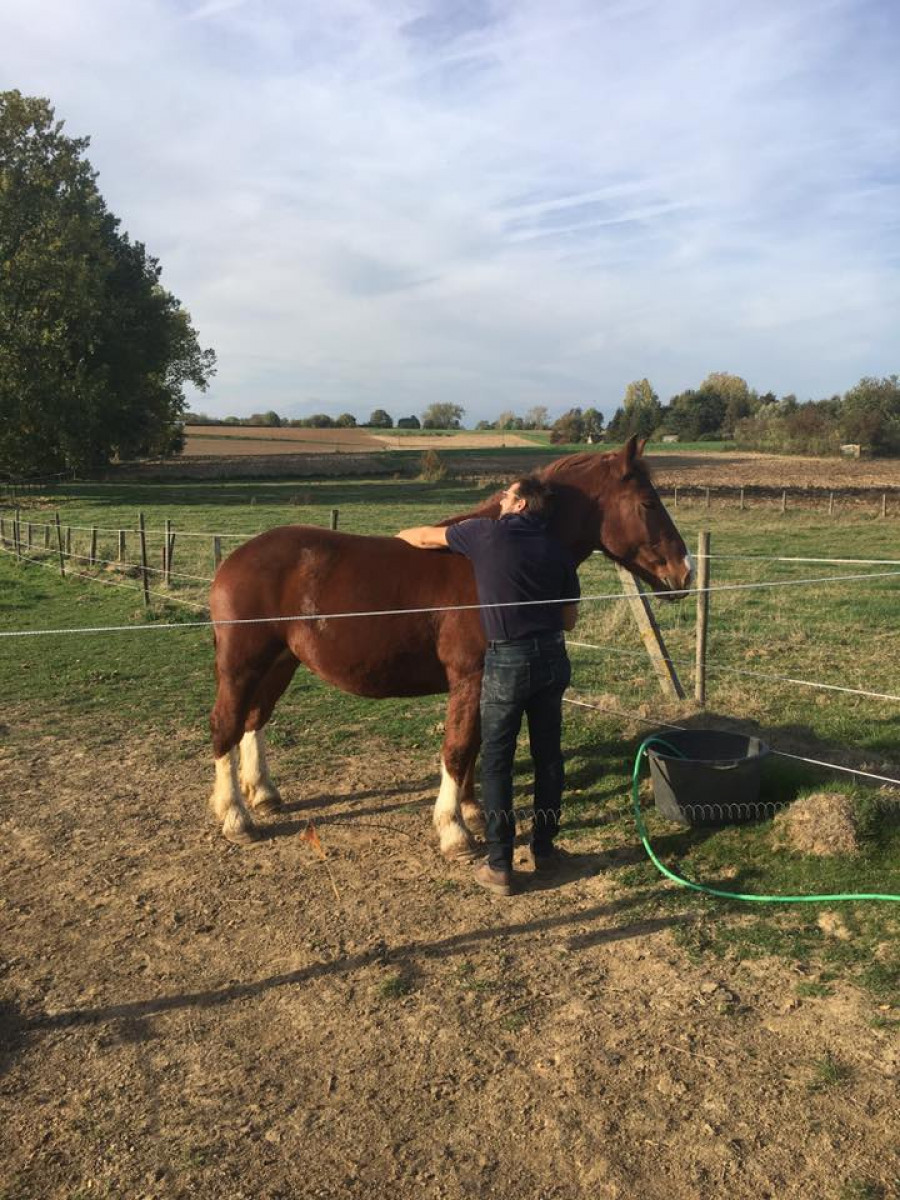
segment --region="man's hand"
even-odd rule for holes
[[[417,548],[426,549],[439,549],[447,547],[447,528],[440,526],[424,526],[412,528],[398,532],[395,536]]]
[[[562,605],[562,619],[563,629],[567,632],[574,630],[578,616],[579,605],[576,603],[572,603]]]

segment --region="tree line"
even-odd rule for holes
[[[604,438],[617,443],[634,433],[657,441],[667,436],[682,441],[732,440],[741,448],[787,453],[832,454],[848,443],[860,445],[873,454],[891,455],[900,453],[900,381],[895,374],[881,378],[865,377],[844,393],[801,403],[793,393],[778,397],[772,391],[760,394],[738,375],[714,371],[696,388],[680,392],[663,406],[647,378],[628,384],[623,401],[604,431]]]
[[[553,444],[620,443],[633,434],[656,442],[668,438],[682,442],[731,440],[740,448],[786,453],[837,454],[842,444],[856,443],[875,455],[900,454],[900,381],[895,374],[883,378],[865,377],[843,394],[801,403],[794,394],[757,393],[738,375],[714,371],[696,388],[679,393],[663,404],[647,378],[628,383],[622,401],[607,424],[597,407],[573,407],[551,422],[547,406],[533,406],[522,417],[507,409],[494,420],[479,420],[476,430],[546,430]],[[335,419],[323,413],[296,419],[281,418],[273,411],[244,418],[230,417],[219,420],[200,414],[185,414],[192,423],[295,427],[357,427],[356,416],[346,412]],[[396,428],[452,430],[461,428],[462,406],[446,404],[431,404],[421,415],[397,419]],[[394,420],[386,410],[378,408],[360,427],[394,429]]]

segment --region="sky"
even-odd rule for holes
[[[349,411],[364,421],[376,406],[403,417],[440,401],[462,405],[465,425],[542,405],[554,416],[577,404],[613,415],[629,381],[648,377],[663,402],[716,370],[737,373],[756,389],[811,399],[844,391],[863,376],[900,373],[900,6],[889,0],[282,0],[0,0],[0,87],[49,98],[70,136],[91,136],[88,154],[107,205],[162,264],[162,282],[190,311],[202,345],[216,349],[219,370],[206,395],[189,394],[191,407],[217,417],[273,410],[286,417]]]

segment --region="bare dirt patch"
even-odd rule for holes
[[[303,454],[379,452],[391,449],[408,450],[435,449],[454,450],[480,448],[488,449],[509,446],[531,447],[534,443],[513,433],[479,434],[467,433],[406,435],[378,433],[362,428],[321,429],[266,427],[187,425],[185,429],[186,439],[182,456],[190,457]]]
[[[656,482],[664,486],[722,486],[726,487],[757,486],[780,488],[846,489],[853,488],[900,487],[900,459],[851,459],[772,455],[747,452],[707,453],[681,453],[648,455]]]
[[[800,996],[790,963],[689,962],[672,940],[672,924],[690,918],[652,915],[662,884],[638,892],[619,881],[620,866],[584,839],[569,875],[504,901],[476,890],[466,868],[448,866],[436,855],[428,819],[437,774],[430,760],[377,752],[330,762],[306,779],[285,781],[286,811],[269,823],[267,839],[249,851],[223,842],[203,803],[212,779],[202,738],[148,742],[109,730],[105,742],[78,751],[78,737],[31,739],[19,718],[5,716],[19,748],[0,757],[5,846],[0,997],[3,1197],[22,1197],[398,1197],[693,1198],[704,1196],[803,1198],[892,1193],[898,1172],[896,1094],[900,1057],[896,1028],[873,1027],[874,1001],[838,982],[829,996]],[[336,900],[323,866],[297,834],[314,818],[341,898]],[[882,1188],[882,1193],[841,1190],[856,1184]]]

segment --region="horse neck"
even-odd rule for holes
[[[578,565],[596,550],[601,549],[596,532],[601,527],[604,504],[611,489],[610,461],[613,456],[575,454],[555,461],[538,473],[554,488],[556,499],[554,513],[550,523],[550,531],[557,540],[567,547]],[[475,518],[497,519],[500,514],[500,492],[489,497],[472,510],[449,517],[440,522],[440,526],[448,526]]]

